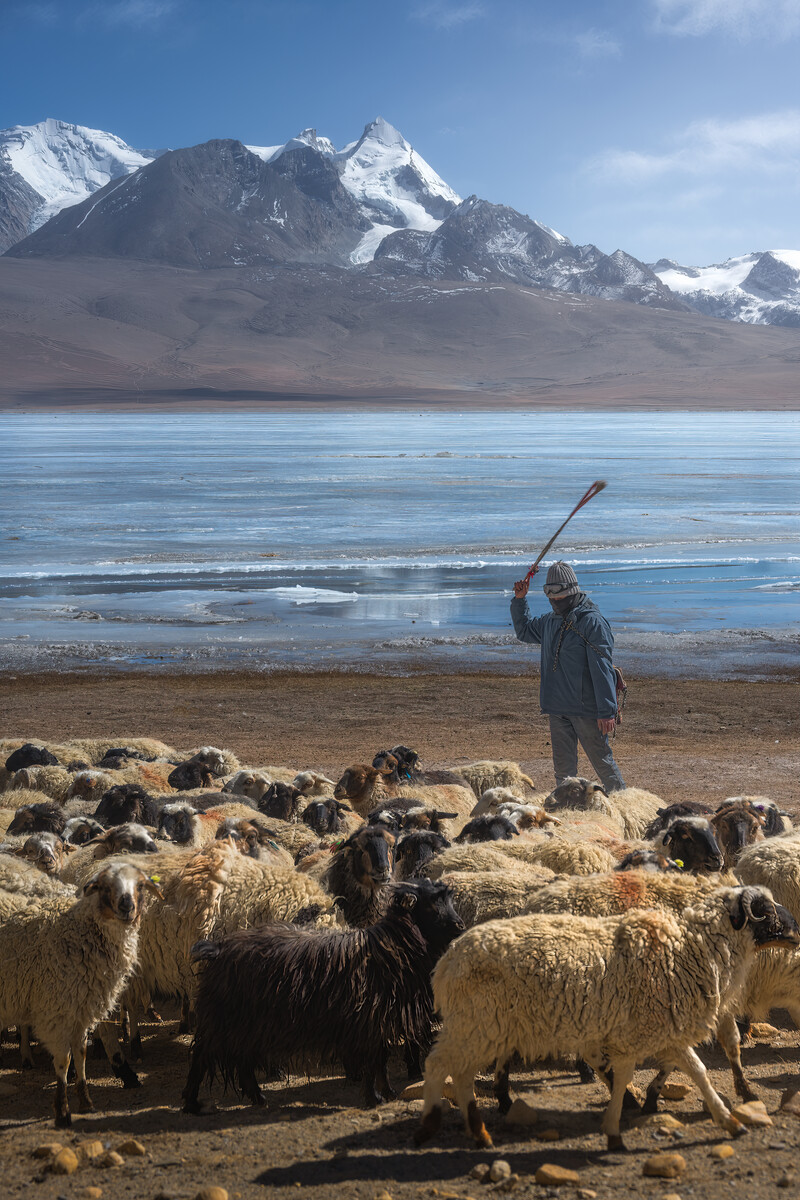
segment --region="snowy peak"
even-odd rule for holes
[[[772,250],[747,254],[705,267],[683,266],[671,260],[661,259],[652,268],[664,284],[683,298],[691,307],[707,315],[754,324],[772,324],[800,327],[800,251]]]
[[[41,204],[32,218],[31,228],[37,228],[65,206],[80,202],[112,180],[128,174],[151,161],[112,134],[52,119],[48,119],[32,126],[19,126],[0,132],[0,162],[18,176],[41,197]]]

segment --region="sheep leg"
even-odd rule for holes
[[[623,1095],[622,1106],[623,1111],[636,1111],[637,1113],[641,1111],[641,1106],[633,1093],[627,1087]],[[602,1067],[599,1072],[604,1082],[610,1093],[613,1093],[614,1079],[614,1073],[613,1069],[609,1067],[605,1071]]]
[[[470,1067],[453,1074],[453,1084],[456,1102],[464,1117],[468,1133],[472,1135],[478,1145],[484,1147],[489,1147],[493,1144],[478,1110],[474,1089],[475,1070]]]
[[[23,1025],[19,1026],[21,1065],[23,1070],[34,1069],[34,1061],[31,1046],[31,1036],[32,1030],[30,1025]]]
[[[672,1064],[663,1064],[661,1068],[651,1081],[647,1088],[645,1100],[641,1111],[646,1114],[652,1114],[658,1112],[658,1100],[668,1077],[672,1072],[673,1068]]]
[[[75,1066],[77,1078],[77,1085],[76,1090],[78,1101],[78,1110],[83,1113],[94,1111],[94,1106],[89,1093],[86,1075],[86,1059],[88,1038],[86,1032],[82,1032],[73,1039],[71,1050],[73,1062]]]
[[[203,1107],[199,1099],[199,1091],[206,1074],[206,1067],[205,1058],[199,1045],[192,1047],[188,1077],[182,1095],[183,1102],[182,1111],[188,1113],[199,1114],[203,1112]]]
[[[374,1074],[374,1090],[375,1094],[380,1096],[381,1102],[390,1101],[396,1099],[396,1093],[390,1085],[387,1074],[388,1056],[388,1050],[384,1045],[381,1049],[377,1057],[377,1062]]]
[[[131,1056],[136,1063],[141,1063],[142,1059],[142,1045],[141,1034],[139,1024],[139,1011],[137,1007],[130,1007],[129,1012],[130,1044]]]
[[[411,1043],[407,1041],[404,1047],[404,1054],[409,1082],[422,1078],[421,1051],[421,1047],[415,1043]]]
[[[734,1136],[740,1136],[747,1132],[746,1127],[734,1117],[730,1113],[713,1087],[703,1064],[692,1048],[684,1048],[675,1055],[676,1063],[692,1080],[698,1088],[715,1123],[723,1127]]]
[[[750,1101],[758,1099],[758,1094],[749,1084],[744,1074],[741,1059],[741,1040],[738,1025],[732,1014],[728,1013],[722,1017],[717,1030],[716,1036],[728,1059],[734,1082],[736,1094],[745,1101]]]
[[[493,1083],[493,1094],[497,1100],[500,1113],[504,1116],[510,1109],[512,1103],[509,1088],[509,1062],[507,1061],[501,1066],[498,1064],[495,1071]]]
[[[180,1022],[178,1029],[179,1035],[190,1033],[193,1027],[193,1013],[189,996],[184,994],[182,998]]]
[[[440,1129],[442,1117],[442,1101],[444,1085],[448,1070],[440,1039],[433,1048],[425,1063],[425,1078],[423,1092],[423,1107],[422,1122],[414,1135],[414,1142],[417,1147],[430,1139]]]
[[[628,1086],[633,1078],[635,1067],[635,1059],[615,1059],[609,1074],[612,1081],[612,1088],[609,1103],[603,1118],[603,1129],[606,1134],[608,1150],[626,1150],[620,1132],[620,1121],[625,1093]]]
[[[581,1083],[591,1083],[596,1081],[596,1073],[592,1066],[581,1057],[576,1058],[576,1067]]]
[[[266,1102],[260,1087],[256,1079],[255,1072],[252,1066],[248,1065],[244,1067],[240,1067],[238,1072],[240,1089],[245,1097],[254,1105],[263,1106]]]
[[[67,1089],[67,1076],[70,1060],[70,1051],[67,1045],[57,1047],[53,1054],[53,1061],[56,1078],[56,1089],[54,1105],[55,1115],[55,1128],[69,1127],[71,1123],[71,1117],[68,1100]]]
[[[138,1076],[129,1063],[123,1052],[119,1034],[119,1025],[112,1021],[104,1021],[99,1024],[96,1033],[96,1044],[104,1051],[110,1062],[113,1075],[122,1081],[124,1090],[142,1087],[141,1082]]]

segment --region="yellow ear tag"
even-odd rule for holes
[[[684,869],[684,864],[683,860],[678,859],[674,859],[676,860],[673,860],[680,869]]]
[[[161,882],[161,877],[158,875],[152,875],[151,877],[151,881],[157,884]]]

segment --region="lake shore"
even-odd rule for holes
[[[415,747],[430,766],[453,766],[484,757],[519,760],[538,785],[549,791],[552,781],[548,727],[538,705],[538,675],[506,676],[484,673],[406,676],[278,673],[270,675],[240,671],[207,675],[133,673],[97,675],[50,673],[0,677],[0,707],[5,714],[5,736],[59,740],[87,736],[153,736],[184,750],[208,743],[232,748],[243,762],[319,768],[335,778],[351,763],[370,759],[380,749],[400,742]],[[768,794],[783,805],[794,796],[800,765],[798,745],[798,673],[793,680],[757,682],[630,678],[629,700],[614,748],[627,781],[670,799],[718,799],[737,794]],[[578,769],[591,774],[585,758]]]

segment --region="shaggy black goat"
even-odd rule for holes
[[[7,829],[7,835],[28,835],[39,832],[50,832],[59,836],[63,833],[66,823],[66,817],[63,810],[59,804],[51,800],[19,807]]]
[[[5,768],[12,774],[19,770],[33,766],[46,765],[58,765],[58,758],[43,747],[30,743],[25,743],[8,757],[5,763]]]
[[[432,1034],[433,1004],[430,976],[437,959],[465,926],[454,910],[447,885],[426,881],[396,885],[386,915],[366,929],[332,931],[278,924],[234,932],[218,943],[200,942],[191,949],[194,960],[204,962],[196,999],[197,1026],[184,1098],[184,1112],[202,1112],[198,1092],[206,1076],[220,1075],[226,1085],[235,1084],[253,1104],[264,1104],[255,1071],[335,1060],[364,1063],[364,1102],[370,1107],[395,1097],[386,1074],[390,1046],[403,1042],[419,1051],[428,1048]]]
[[[214,777],[212,771],[206,763],[192,759],[177,765],[167,778],[168,785],[178,791],[188,791],[201,788],[214,786]]]
[[[114,786],[103,794],[93,815],[105,828],[131,822],[152,826],[157,826],[161,806],[138,784],[124,784]]]
[[[667,830],[674,820],[679,818],[699,816],[708,817],[713,811],[710,805],[695,801],[683,801],[670,804],[658,810],[656,816],[645,829],[643,836],[644,840],[650,840]]]
[[[258,802],[258,810],[267,817],[293,822],[298,819],[300,801],[303,799],[302,793],[292,785],[281,782],[273,782],[266,792]]]
[[[493,840],[508,840],[519,835],[519,829],[507,818],[496,814],[492,815],[487,814],[476,817],[466,824],[455,840],[457,844],[485,842]]]
[[[395,878],[399,880],[408,880],[422,877],[425,864],[448,847],[452,844],[441,834],[430,831],[415,831],[405,835],[396,843],[395,866]]]
[[[341,815],[342,812],[352,812],[350,806],[340,801],[330,798],[322,800],[313,800],[308,803],[300,819],[320,836],[339,833],[347,828],[347,823]]]
[[[371,925],[383,914],[389,899],[391,878],[394,860],[394,836],[382,827],[365,826],[344,842],[331,857],[331,861],[321,880],[322,885],[332,897],[349,925],[360,927]]]

